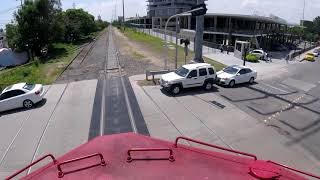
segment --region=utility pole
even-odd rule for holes
[[[122,1],[123,7],[123,27],[125,31],[125,6],[124,2],[125,4],[124,0]]]
[[[303,14],[302,19],[304,24],[305,16],[305,9],[306,1],[304,0],[303,7]],[[304,25],[303,23],[302,26]]]
[[[180,18],[178,17],[176,17],[176,35],[175,39],[176,37],[175,41],[176,39],[175,50],[175,69],[177,69],[178,55],[178,42],[180,27]]]
[[[195,56],[193,60],[196,63],[200,63],[204,62],[203,57],[202,59],[203,41],[204,23],[204,15],[201,15],[196,17],[196,32],[194,45],[195,47]],[[204,0],[197,0],[197,4],[204,4]]]

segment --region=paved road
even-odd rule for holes
[[[290,146],[301,145],[307,152],[312,154],[316,161],[320,162],[320,100],[320,77],[319,75],[320,63],[319,59],[315,62],[307,62],[288,67],[288,73],[283,75],[280,77],[276,77],[266,81],[259,81],[253,85],[240,85],[235,88],[227,88],[219,86],[217,90],[219,95],[230,101],[246,112],[258,119],[264,122],[275,129],[280,133],[288,137],[292,140],[288,145]]]

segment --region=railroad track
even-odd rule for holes
[[[113,31],[111,25],[108,29],[107,44],[107,50],[104,68],[104,72],[102,76],[103,82],[102,89],[103,87],[102,94],[101,112],[100,123],[100,131],[99,135],[102,136],[107,134],[111,134],[129,132],[133,132],[138,133],[135,117],[134,117],[130,101],[125,83],[124,76],[120,62],[120,54],[113,38]]]

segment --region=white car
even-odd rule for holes
[[[319,50],[314,50],[313,53],[315,57],[318,57],[319,55]]]
[[[224,85],[229,85],[227,86],[233,87],[237,84],[246,83],[250,83],[250,84],[254,83],[254,82],[257,77],[257,72],[252,70],[249,68],[243,66],[235,65],[234,66],[230,66],[217,73],[217,83]]]
[[[44,93],[43,86],[44,85],[38,84],[34,84],[20,83],[8,87],[4,89],[0,95],[0,112],[6,111],[14,109],[23,107],[28,109],[31,108],[37,103],[43,100]]]
[[[191,64],[185,65],[181,67],[174,72],[169,73],[162,75],[159,81],[162,87],[170,92],[175,95],[180,93],[182,89],[187,88],[194,87],[198,87],[202,86],[205,90],[209,90],[212,89],[214,82],[215,84],[216,78],[216,72],[214,67],[209,64],[205,63],[197,63],[195,64]]]
[[[257,49],[252,51],[249,53],[255,55],[261,60],[266,60],[267,58],[267,53],[261,49]]]

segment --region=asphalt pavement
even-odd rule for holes
[[[264,122],[263,118],[255,117],[245,109],[239,108],[239,104],[233,102],[219,94],[225,90],[221,87],[217,86],[210,91],[205,91],[200,88],[195,88],[184,90],[179,96],[172,96],[158,86],[150,86],[140,87],[136,82],[145,78],[143,75],[129,77],[151,136],[172,141],[179,136],[185,136],[208,143],[217,145],[232,149],[250,153],[258,155],[258,159],[271,160],[312,173],[320,174],[319,161],[303,147],[299,145],[290,145],[291,140],[283,133],[279,131],[279,129]],[[235,89],[230,89],[229,95],[239,96],[238,100],[246,99],[255,94],[243,87],[242,91]],[[263,92],[255,95],[264,98]],[[206,148],[216,151],[216,149],[201,146],[201,148]],[[192,143],[191,146],[197,146]],[[255,85],[258,89],[258,84]]]
[[[320,162],[320,145],[319,141],[320,137],[320,78],[319,74],[320,64],[320,57],[314,62],[306,62],[294,65],[295,66],[288,66],[288,72],[278,77],[275,77],[271,79],[259,81],[252,85],[239,85],[234,88],[229,88],[221,86],[218,86],[218,94],[234,104],[239,108],[248,113],[257,119],[276,130],[276,131],[290,139],[289,146],[300,146],[306,150],[306,154],[310,154],[315,161]]]

